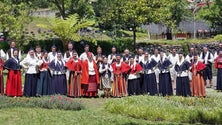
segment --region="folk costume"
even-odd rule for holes
[[[158,63],[153,59],[149,58],[145,58],[144,56],[144,58],[140,63],[140,64],[143,68],[143,77],[142,92],[143,94],[147,94],[149,93],[150,95],[154,95],[158,94],[157,85],[155,71],[156,67]]]
[[[52,94],[57,94],[66,95],[67,93],[66,75],[65,72],[65,63],[62,59],[58,59],[58,57],[54,59],[48,66],[50,68],[52,76],[51,89]],[[62,52],[57,52],[60,53]]]
[[[219,57],[218,55],[215,61],[215,64],[214,65],[217,70],[217,81],[216,90],[221,91],[222,91],[222,56],[219,55]]]
[[[140,86],[140,76],[141,78],[140,73],[142,70],[142,68],[140,64],[136,62],[132,62],[134,63],[128,64],[130,65],[130,69],[128,79],[128,88],[127,86],[128,90],[128,94],[129,96],[132,95],[139,95],[141,93]]]
[[[113,62],[112,65],[114,77],[114,81],[112,87],[112,96],[117,97],[121,97],[126,96],[128,95],[127,90],[127,84],[126,75],[130,69],[130,66],[124,62]]]
[[[205,85],[204,79],[203,76],[203,71],[206,67],[206,65],[202,63],[203,62],[196,60],[198,61],[193,61],[192,66],[191,73],[192,71],[192,81],[191,86],[192,96],[200,97],[204,97],[206,96]]]
[[[1,56],[0,59],[0,94],[3,95],[4,95],[4,78],[3,74],[4,66],[3,68],[4,64],[4,60]]]
[[[83,61],[82,66],[82,79],[81,83],[82,83],[81,87],[82,89],[82,93],[84,96],[91,97],[96,97],[98,93],[98,87],[100,82],[99,79],[99,74],[96,62],[94,61],[92,56],[93,56],[91,52],[88,52],[87,54],[88,58],[92,58],[90,59],[85,59],[87,60]]]
[[[81,78],[82,78],[81,76],[82,64],[81,60],[77,58],[75,59],[71,57],[66,63],[66,66],[70,72],[68,84],[68,91],[67,95],[71,97],[80,97],[81,95]]]
[[[6,90],[5,94],[8,96],[22,96],[22,83],[21,74],[20,67],[21,69],[20,63],[18,59],[14,57],[12,57],[8,59],[4,64],[4,68],[8,70],[8,73],[6,85]]]
[[[37,66],[39,65],[38,59],[35,56],[31,57],[32,56],[28,56],[22,61],[21,61],[20,65],[26,69],[25,77],[24,90],[24,96],[29,97],[37,96],[36,95],[37,85],[38,77],[37,72],[38,74],[38,70]]]
[[[160,73],[159,74],[159,93],[163,95],[161,96],[169,96],[173,94],[172,85],[170,71],[171,66],[172,68],[172,64],[166,57],[162,57],[162,59],[160,56],[160,60],[158,65]]]
[[[189,72],[191,65],[190,63],[183,58],[180,60],[179,58],[177,61],[174,67],[174,68],[176,72],[177,77],[176,80],[176,95],[179,96],[183,96],[188,97],[186,96],[191,96],[190,84],[189,77]]]
[[[48,67],[49,63],[50,63],[48,58],[42,57],[42,58],[39,62],[40,67],[39,68],[39,75],[37,85],[37,96],[47,95],[51,95],[52,94],[51,89],[52,89],[51,82],[51,77],[52,79],[49,68]]]

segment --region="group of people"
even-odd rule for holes
[[[16,48],[14,40],[10,44],[11,48],[5,54],[1,49],[0,54],[0,91],[2,95],[11,96],[11,97],[24,96],[28,97],[50,95],[58,94],[65,95],[72,97],[97,97],[99,89],[104,91],[104,97],[120,97],[144,94],[155,95],[159,95],[168,97],[173,95],[175,88],[177,96],[185,96],[206,97],[206,92],[205,87],[208,79],[211,87],[213,86],[212,77],[212,63],[218,69],[217,78],[217,85],[216,89],[221,92],[222,88],[222,44],[219,44],[219,50],[213,55],[205,45],[202,51],[199,55],[193,46],[190,48],[190,52],[186,57],[182,51],[178,52],[174,47],[168,56],[164,51],[160,51],[155,48],[152,56],[147,49],[144,52],[144,48],[138,48],[136,55],[131,54],[127,48],[122,54],[117,53],[116,47],[112,47],[111,52],[107,57],[102,54],[102,48],[98,46],[96,55],[90,52],[89,45],[85,45],[84,48],[85,52],[80,55],[75,51],[72,43],[68,43],[68,49],[63,55],[61,51],[58,50],[54,44],[51,48],[51,52],[42,51],[40,46],[38,44],[35,49],[31,48],[25,58],[21,61],[21,51]],[[4,89],[3,70],[8,70],[8,74],[5,89]],[[24,68],[25,74],[24,88],[22,89],[21,69]]]

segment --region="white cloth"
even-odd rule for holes
[[[93,61],[89,62],[91,61],[88,61],[88,67],[89,75],[95,75],[94,64],[93,66]]]
[[[171,62],[173,65],[170,69],[171,80],[172,79],[175,83],[177,75],[175,69],[174,70],[175,65],[179,58],[179,55],[178,54],[172,55],[174,54],[170,54],[168,57],[168,58]]]
[[[55,51],[55,55],[54,57],[53,52],[49,52],[48,55],[50,63],[51,62],[57,57],[57,53]]]
[[[0,57],[4,59],[6,56],[5,52],[1,49],[0,52]]]
[[[80,55],[79,59],[80,57],[80,60],[84,61],[88,59],[87,54],[88,53],[84,52]],[[92,52],[92,56],[94,59],[94,54]]]
[[[208,64],[208,61],[210,62],[213,63],[214,59],[213,54],[208,51],[205,56],[203,60],[202,58],[203,54],[203,52],[201,53],[199,58],[201,62],[204,62],[204,64]],[[210,53],[210,59],[208,60],[208,59]]]
[[[21,59],[21,51],[19,49],[18,58],[20,61]],[[15,57],[13,55],[13,48],[9,49],[11,50],[11,57]],[[6,60],[10,59],[9,58],[8,52],[6,55]]]
[[[108,64],[111,64],[113,62],[113,58],[116,57],[116,54],[109,54],[108,57]],[[111,59],[111,57],[112,57],[112,58]]]
[[[156,55],[152,55],[151,58],[153,59],[157,62],[158,62],[160,61],[160,57],[159,53],[156,57]]]
[[[39,60],[35,57],[33,57],[27,56],[24,60],[23,58],[23,62],[22,60],[20,64],[26,69],[27,69],[26,74],[34,74],[38,73],[37,66],[39,66],[40,62],[39,64]]]
[[[139,73],[135,73],[131,74],[131,72],[128,77],[128,81],[129,80],[140,78],[140,74]],[[138,63],[134,62],[134,64],[130,65],[130,66],[133,71],[136,67],[136,64]]]
[[[185,70],[187,71],[183,71],[179,74],[177,71],[176,76],[179,77],[184,77],[189,76],[189,70]],[[175,63],[180,66],[186,61],[183,57],[181,61],[180,62],[178,58],[178,61]]]

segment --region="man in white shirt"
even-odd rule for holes
[[[15,41],[11,41],[10,45],[10,49],[7,50],[6,56],[6,60],[7,60],[12,57],[13,57],[13,50],[16,49],[16,45]],[[17,49],[19,51],[18,55],[18,59],[21,60],[21,51]]]
[[[64,61],[67,62],[70,58],[71,57],[74,50],[73,47],[74,49],[73,43],[69,42],[68,45],[68,50],[65,52],[64,57]]]
[[[174,48],[173,48],[171,53],[168,57],[168,58],[171,62],[173,66],[170,68],[170,71],[172,83],[173,89],[175,89],[176,79],[177,75],[175,69],[176,68],[174,68],[176,63],[179,58],[178,53],[177,55],[177,50]]]
[[[200,61],[204,63],[206,65],[206,69],[205,67],[203,74],[205,82],[205,85],[207,85],[207,82],[205,81],[209,80],[210,84],[210,88],[211,87],[213,86],[212,79],[212,64],[214,60],[213,54],[209,52],[207,47],[205,46],[204,45],[203,50],[200,55]]]
[[[51,62],[57,57],[56,46],[54,44],[51,48],[51,52],[48,53],[49,61]]]
[[[144,52],[142,47],[140,47],[137,52],[137,54],[135,58],[136,62],[140,63],[144,57]]]
[[[108,64],[112,64],[113,62],[114,59],[115,61],[116,57],[117,51],[115,46],[114,45],[111,49],[111,54],[108,55]]]
[[[153,59],[158,63],[160,60],[160,56],[159,51],[156,47],[156,49],[154,49],[154,55],[151,56],[151,59]],[[157,68],[154,70],[155,72],[157,84],[159,84],[159,69]]]
[[[85,52],[82,53],[79,58],[81,59],[79,60],[86,61],[84,60],[88,59],[87,54],[89,51],[89,45],[87,43],[84,47]],[[92,54],[93,59],[94,57],[93,52]]]

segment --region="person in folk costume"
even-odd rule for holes
[[[98,87],[100,82],[99,78],[99,74],[97,66],[95,60],[94,61],[93,56],[91,52],[88,52],[87,54],[88,60],[87,58],[84,62],[83,60],[82,67],[82,82],[81,80],[82,87],[81,85],[82,89],[82,94],[87,97],[97,97],[98,91]]]
[[[191,68],[191,63],[184,59],[183,53],[181,52],[179,52],[179,56],[178,59],[175,64],[174,68],[176,72],[177,77],[176,80],[176,95],[179,96],[183,96],[188,97],[186,96],[191,96],[190,84],[189,77],[189,72]]]
[[[124,52],[124,54],[121,60],[122,61],[123,61],[128,64],[129,64],[129,58],[131,57],[129,49],[125,49]]]
[[[158,63],[160,60],[160,56],[159,51],[156,47],[154,50],[154,53],[151,57],[151,59],[153,59]],[[159,69],[157,68],[153,71],[155,72],[156,80],[157,84],[159,84]]]
[[[112,74],[113,70],[111,65],[109,64],[108,63],[108,58],[106,57],[104,57],[103,62],[100,67],[99,70],[101,81],[103,88],[104,93],[104,97],[109,98],[111,94],[111,84],[113,80],[112,78]]]
[[[114,45],[111,49],[111,54],[108,55],[108,63],[111,64],[116,60],[116,58],[117,52],[116,54],[117,50],[115,46]]]
[[[87,43],[84,47],[84,51],[86,51],[82,53],[79,58],[83,61],[81,62],[83,62],[88,59],[87,53],[90,52],[90,49],[88,44]],[[95,54],[91,53],[93,58],[94,58],[94,55]]]
[[[81,95],[81,80],[82,76],[81,78],[82,68],[82,62],[79,58],[78,60],[78,55],[76,51],[73,51],[72,53],[72,57],[66,62],[66,66],[67,68],[70,72],[68,86],[68,91],[67,95],[71,97],[80,97]]]
[[[104,56],[102,54],[102,49],[99,45],[97,48],[97,54],[94,58],[95,61],[97,65],[98,70],[99,70],[101,65],[103,62],[103,58]],[[100,84],[99,89],[102,90],[103,88],[102,87],[102,83],[100,80]],[[100,76],[101,76],[100,72],[99,75]]]
[[[155,95],[158,94],[157,85],[155,71],[156,67],[157,69],[158,63],[152,58],[151,58],[148,51],[145,51],[144,58],[140,63],[140,64],[143,68],[142,74],[143,72],[143,81],[141,89],[142,89],[142,93],[145,94]]]
[[[204,45],[203,50],[200,55],[200,61],[206,65],[206,67],[203,72],[205,83],[205,87],[207,84],[207,80],[209,80],[210,88],[214,87],[213,86],[212,77],[213,79],[212,72],[212,63],[214,62],[214,58],[212,53],[209,52],[207,47],[205,46]]]
[[[3,95],[4,95],[4,78],[3,74],[4,66],[3,68],[4,64],[4,59],[0,54],[0,94]],[[0,51],[0,53],[1,53],[1,52]]]
[[[12,57],[13,57],[13,50],[15,50],[15,48],[18,52],[18,59],[21,60],[21,51],[20,50],[16,48],[16,44],[14,40],[12,41],[11,41],[10,45],[10,49],[7,50],[6,56],[6,60],[7,60]]]
[[[135,59],[137,62],[141,62],[141,61],[144,57],[144,52],[142,47],[139,47],[137,52],[137,56],[136,54]]]
[[[52,94],[57,94],[66,95],[67,93],[66,75],[65,62],[62,57],[62,54],[60,50],[57,51],[57,56],[48,66],[51,71],[52,77],[51,86],[51,90]]]
[[[214,53],[214,61],[216,59],[219,54],[219,53],[222,49],[222,43],[219,43],[217,51]]]
[[[216,89],[219,93],[220,92],[222,91],[222,50],[220,50],[216,59],[214,65],[217,70],[217,82]]]
[[[20,68],[21,70],[20,62],[18,58],[19,51],[16,49],[14,49],[12,54],[14,55],[12,56],[4,63],[4,68],[8,70],[8,73],[6,85],[6,93],[4,93],[8,96],[16,96],[14,97],[18,96],[22,96],[22,84],[21,73]]]
[[[164,56],[164,52],[160,52],[160,60],[158,64],[159,70],[160,71],[159,78],[159,93],[163,95],[161,96],[167,96],[167,98],[171,95],[173,95],[172,84],[170,72],[170,68],[172,67],[172,64],[170,60],[166,58],[168,57]]]
[[[57,51],[56,53],[57,48],[54,44],[51,48],[51,52],[48,53],[49,61],[51,62],[56,59],[57,55]]]
[[[35,56],[39,59],[41,59],[43,55],[42,50],[40,45],[37,45],[35,49]]]
[[[131,55],[129,62],[130,69],[128,79],[128,93],[129,97],[131,95],[139,95],[141,92],[140,87],[141,89],[140,84],[140,72],[142,71],[142,67],[141,66],[138,62],[134,61],[134,57],[132,56]]]
[[[50,62],[48,57],[48,53],[45,49],[43,52],[43,56],[42,57],[40,61],[39,59],[39,76],[37,84],[37,92],[36,96],[38,96],[49,95],[53,94],[51,92],[51,76],[48,66]]]
[[[68,45],[68,50],[65,52],[64,57],[64,61],[67,62],[68,62],[70,58],[71,58],[73,54],[72,53],[76,50],[72,49],[74,48],[74,46],[72,42],[69,42]],[[70,72],[68,68],[66,71],[66,77],[67,83],[69,80],[69,78]],[[77,57],[78,59],[78,54]]]
[[[206,67],[206,65],[200,61],[199,62],[198,56],[199,55],[195,53],[194,56],[194,60],[193,58],[191,73],[192,71],[192,79],[191,88],[192,96],[199,97],[204,97],[206,96],[205,85],[204,79],[203,76],[203,72]]]
[[[178,56],[176,48],[173,48],[171,53],[168,57],[168,58],[171,62],[173,65],[171,69],[170,70],[171,77],[173,89],[175,89],[176,85],[175,87],[176,82],[176,78],[177,78],[176,72],[174,67],[176,63],[176,62],[179,58],[179,56]]]
[[[122,55],[118,54],[116,56],[116,61],[112,63],[113,73],[114,77],[113,79],[114,81],[112,85],[112,96],[115,97],[119,97],[126,96],[128,95],[127,90],[127,83],[126,76],[130,69],[130,66],[124,62],[121,62],[121,56]]]
[[[192,64],[193,62],[194,55],[196,52],[195,48],[192,46],[191,48],[190,46],[189,54],[185,57],[185,61],[186,60]],[[190,85],[192,81],[192,72],[189,72],[189,75]]]
[[[20,64],[21,64],[21,65],[25,70],[26,71],[25,75],[24,92],[24,96],[29,97],[37,96],[36,95],[37,86],[38,74],[37,76],[38,72],[37,66],[39,66],[39,61],[35,55],[34,49],[32,48],[31,47],[28,53],[28,56],[22,60]]]

